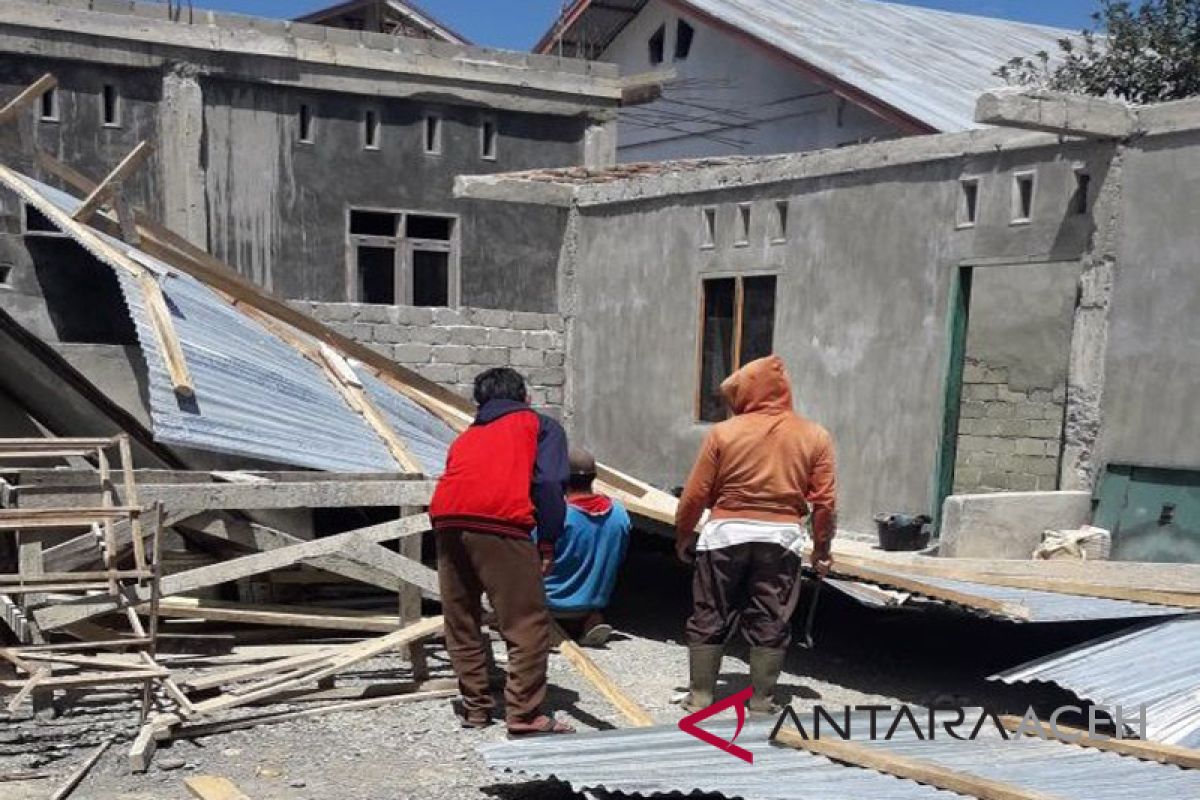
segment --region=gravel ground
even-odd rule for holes
[[[148,774],[130,775],[127,766],[128,742],[136,732],[136,708],[127,701],[102,703],[90,697],[88,705],[71,708],[55,720],[0,717],[0,773],[36,769],[54,774],[50,780],[0,784],[2,800],[41,800],[109,734],[123,734],[72,797],[99,800],[175,800],[189,797],[182,780],[190,774],[225,775],[255,800],[474,800],[565,800],[576,796],[564,785],[489,773],[476,752],[477,745],[503,739],[502,725],[482,731],[460,730],[447,699],[329,715],[173,743],[160,750]],[[990,672],[1107,632],[1112,626],[1020,626],[983,620],[938,607],[921,612],[871,611],[826,590],[820,601],[814,652],[792,648],[779,694],[799,708],[869,703],[928,703],[943,697],[1021,713],[1032,702],[1050,706],[1065,697],[1053,689],[1027,690],[984,682]],[[669,700],[686,682],[686,650],[679,642],[690,596],[687,576],[662,548],[642,546],[632,552],[610,615],[618,633],[606,648],[590,651],[595,661],[663,724],[674,722],[683,714]],[[614,710],[558,656],[551,656],[549,706],[584,730],[607,729],[621,724]],[[395,657],[383,657],[339,678],[338,685],[407,679],[406,667]],[[746,666],[741,648],[734,646],[724,666],[719,694],[736,691],[745,685]],[[450,677],[443,651],[434,651],[431,659],[432,677]]]

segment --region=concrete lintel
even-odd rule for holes
[[[1123,102],[1095,97],[1040,90],[1005,89],[986,92],[977,101],[975,120],[980,123],[1091,138],[1126,138],[1137,131],[1137,118],[1133,109]]]
[[[572,203],[575,191],[571,186],[563,183],[543,182],[519,178],[507,178],[500,176],[457,176],[454,185],[454,194],[455,198],[491,200],[563,207],[569,207]]]
[[[583,105],[616,105],[621,96],[620,84],[612,70],[596,69],[587,74],[554,69],[548,64],[472,48],[452,48],[453,56],[440,47],[437,52],[409,45],[410,40],[397,37],[395,49],[388,51],[357,45],[314,40],[248,27],[236,28],[189,24],[9,0],[0,6],[0,23],[11,33],[34,30],[43,32],[39,38],[85,43],[101,38],[103,46],[145,51],[147,46],[290,60],[302,63],[305,71],[317,65],[375,72],[379,81],[394,81],[398,75],[440,82],[444,92],[447,81],[511,92],[538,93],[563,99],[573,98]]]

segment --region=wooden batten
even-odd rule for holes
[[[20,93],[0,110],[0,126],[12,120],[24,109],[31,105],[48,91],[57,87],[58,83],[56,77],[48,72]]]

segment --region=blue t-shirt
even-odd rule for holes
[[[576,506],[569,504],[563,533],[556,542],[554,567],[544,580],[547,604],[551,611],[567,612],[603,609],[608,605],[628,544],[631,526],[627,511],[618,501],[612,501],[606,509],[587,512]]]

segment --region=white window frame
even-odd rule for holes
[[[974,228],[978,222],[981,203],[981,178],[977,176],[967,176],[960,179],[959,184],[956,211],[956,229],[967,229]],[[967,200],[967,187],[973,187],[975,200],[973,214]]]
[[[751,229],[753,218],[753,204],[749,202],[737,203],[736,229],[737,233],[737,238],[734,242],[734,247],[749,247],[751,236]]]
[[[378,109],[370,108],[363,111],[361,120],[362,126],[362,133],[363,149],[370,151],[381,151],[382,135],[382,116]],[[370,124],[373,116],[374,125]]]
[[[479,127],[480,133],[480,158],[489,161],[497,161],[499,145],[499,127],[495,118],[489,117],[482,120]],[[489,138],[489,125],[491,133]]]
[[[57,85],[49,89],[37,100],[36,107],[39,121],[43,122],[58,123],[61,121],[61,104],[60,89]],[[49,116],[44,112],[46,96],[50,98],[51,110]]]
[[[410,277],[414,251],[449,252],[447,299],[447,307],[458,308],[461,303],[461,215],[415,209],[403,209],[363,206],[347,206],[345,213],[346,247],[346,297],[348,302],[361,303],[358,291],[358,248],[363,246],[394,249],[394,285],[395,291],[394,305],[410,307],[413,303],[413,287]],[[353,212],[383,213],[395,215],[397,222],[394,236],[371,235],[351,233],[351,216]],[[450,240],[410,238],[405,234],[408,216],[433,217],[450,220]]]
[[[314,106],[311,102],[303,101],[297,105],[297,141],[302,144],[315,144],[317,119]],[[305,129],[305,116],[307,112],[307,133]]]
[[[443,154],[444,119],[441,115],[429,113],[424,115],[422,126],[422,144],[424,154],[432,156],[439,156]],[[433,146],[430,147],[430,129],[431,122],[434,126]]]

